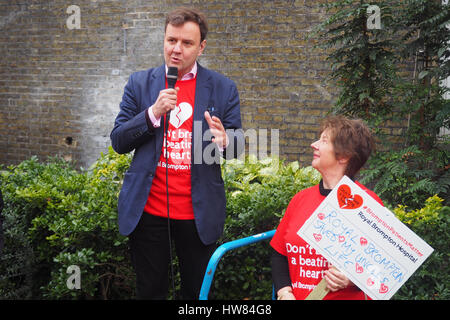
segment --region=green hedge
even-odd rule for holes
[[[5,199],[4,218],[5,247],[0,262],[0,299],[134,299],[134,275],[130,262],[127,244],[128,239],[119,235],[117,223],[117,199],[123,176],[130,163],[131,155],[118,155],[110,148],[109,152],[101,155],[98,161],[88,170],[76,170],[74,165],[54,157],[43,164],[34,157],[15,166],[2,169],[0,185]],[[227,197],[227,216],[224,233],[218,244],[276,228],[292,196],[300,190],[318,183],[321,176],[312,167],[300,168],[297,162],[288,163],[270,158],[258,161],[250,156],[244,163],[237,160],[227,161],[222,167]],[[395,209],[400,218],[435,248],[435,252],[395,297],[410,299],[448,299],[448,233],[447,229],[449,207],[445,207],[434,197],[421,212],[411,211],[403,207]],[[210,293],[210,299],[270,299],[272,290],[270,270],[270,249],[268,240],[229,252],[223,258],[218,266]],[[68,277],[67,268],[72,265],[78,265],[81,271],[81,289],[68,289],[66,283]],[[411,218],[421,216],[428,212],[427,219]],[[179,289],[179,278],[177,273],[176,288]]]
[[[443,200],[436,195],[427,199],[423,208],[412,210],[405,206],[399,206],[393,210],[397,217],[411,229],[415,232],[434,248],[434,252],[428,258],[421,267],[417,270],[400,290],[396,294],[393,298],[400,299],[406,299],[410,300],[415,299],[427,300],[431,299],[448,300],[450,296],[449,247],[450,207],[442,205]]]
[[[4,216],[5,248],[0,267],[0,274],[4,275],[0,281],[0,297],[8,298],[59,299],[63,298],[92,299],[104,299],[132,297],[134,290],[134,281],[127,254],[127,238],[119,235],[117,223],[117,199],[123,175],[129,164],[129,156],[120,156],[111,151],[107,154],[102,156],[90,170],[77,171],[72,164],[56,158],[50,160],[46,163],[41,163],[35,157],[2,171],[1,187],[4,193],[5,203]],[[69,290],[66,285],[67,269],[71,265],[78,265],[81,271],[81,290]]]

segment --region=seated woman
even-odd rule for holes
[[[313,151],[312,166],[320,172],[322,179],[318,185],[303,190],[296,194],[290,202],[273,238],[270,243],[274,250],[271,261],[274,286],[279,300],[302,300],[306,298],[321,280],[325,278],[329,292],[324,299],[357,300],[366,299],[366,295],[341,272],[329,264],[325,258],[317,253],[308,243],[298,236],[297,232],[334,187],[338,184],[342,177],[346,175],[353,180],[355,175],[365,163],[371,154],[374,144],[370,129],[360,120],[353,120],[340,116],[326,118],[321,127],[319,140],[311,144]],[[354,182],[381,204],[379,197],[356,181]]]

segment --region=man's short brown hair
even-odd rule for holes
[[[165,26],[165,30],[167,29],[167,25],[170,24],[174,26],[180,26],[187,22],[193,22],[199,25],[201,38],[200,41],[201,42],[206,39],[207,31],[208,33],[208,27],[205,15],[201,11],[191,8],[180,7],[174,10],[169,13],[166,18]]]
[[[329,129],[331,142],[333,143],[336,159],[345,158],[349,158],[345,174],[353,179],[366,162],[370,156],[374,148],[374,140],[371,131],[361,119],[350,119],[343,116],[331,116],[324,120],[321,127],[321,134],[324,130]]]

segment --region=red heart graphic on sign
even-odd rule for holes
[[[368,278],[366,282],[369,287],[373,285],[374,285],[375,282],[370,278]]]
[[[355,269],[356,273],[362,273],[364,270],[362,266],[357,263],[356,264],[356,271]]]
[[[361,196],[357,194],[353,195],[351,194],[351,190],[349,186],[345,184],[343,184],[338,188],[337,195],[338,201],[340,208],[345,209],[355,209],[359,207],[363,204],[363,200]]]
[[[313,236],[317,242],[321,240],[322,239],[322,235],[320,234],[314,233]]]
[[[321,221],[322,220],[325,218],[325,214],[321,212],[319,214],[318,212],[318,217]]]
[[[366,238],[362,237],[361,236],[360,241],[361,246],[363,246],[367,245],[368,242]]]
[[[339,236],[338,241],[340,242],[344,242],[345,241],[345,237],[343,236]]]
[[[379,290],[379,293],[383,294],[387,292],[388,292],[389,288],[388,290],[388,286],[387,286],[383,283],[382,283]]]

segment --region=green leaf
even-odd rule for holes
[[[420,80],[427,76],[429,73],[429,71],[424,70],[426,71],[421,71],[418,76],[419,81]]]

